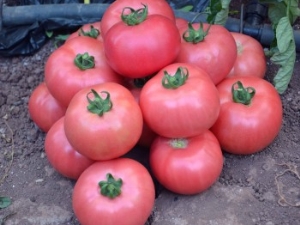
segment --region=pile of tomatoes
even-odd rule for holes
[[[143,225],[147,220],[155,203],[155,192],[153,178],[166,188],[176,193],[189,195],[200,193],[211,187],[221,174],[223,166],[223,151],[235,154],[251,154],[264,150],[274,139],[280,131],[282,119],[282,107],[280,97],[274,87],[264,79],[266,68],[266,61],[262,47],[257,41],[246,35],[230,32],[220,25],[212,25],[204,23],[192,23],[180,18],[176,18],[172,9],[165,0],[117,0],[108,7],[100,21],[92,24],[86,24],[68,38],[64,44],[52,52],[45,65],[45,81],[34,90],[29,100],[29,112],[32,119],[46,134],[45,151],[48,159],[54,168],[64,176],[77,180],[73,194],[73,208],[76,216],[82,225],[103,224],[107,225],[114,224]],[[122,157],[138,144],[149,149],[149,161],[150,171],[136,160]]]

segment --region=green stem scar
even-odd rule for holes
[[[167,73],[169,72],[165,71],[164,70],[164,75],[162,79],[162,84],[164,88],[171,89],[175,89],[185,84],[186,80],[187,80],[189,75],[189,70],[188,72],[187,68],[179,67],[176,72],[173,76]]]
[[[122,21],[128,25],[128,26],[132,26],[137,25],[141,23],[146,20],[146,19],[148,15],[148,6],[144,4],[141,5],[145,6],[136,10],[130,7],[127,7],[123,8],[123,10],[121,16]],[[125,11],[128,10],[131,12],[127,14],[126,15]]]
[[[106,176],[107,180],[101,181],[98,184],[101,190],[100,193],[104,196],[109,197],[107,198],[113,199],[121,194],[122,179],[119,178],[117,181],[112,175],[113,174],[108,173]]]
[[[240,103],[245,105],[249,105],[251,102],[254,96],[256,91],[255,90],[253,87],[247,87],[246,89],[240,81],[238,81],[232,85],[232,89],[231,89],[233,101],[237,103]]]
[[[112,101],[111,101],[109,92],[105,91],[100,92],[106,94],[106,98],[103,99],[94,89],[91,89],[91,93],[90,91],[87,95],[87,99],[89,103],[87,107],[88,110],[92,113],[96,114],[100,116],[103,116],[103,114],[111,110],[111,109],[113,105]],[[91,100],[89,97],[90,93],[94,95],[94,100]]]
[[[204,23],[200,22],[200,26],[198,30],[194,30],[196,29],[193,27],[191,22],[188,23],[188,28],[183,34],[183,38],[186,42],[190,42],[191,43],[196,44],[203,41],[206,36],[207,36],[211,26],[211,23],[209,26],[206,31],[203,28],[203,24]]]
[[[87,52],[83,54],[77,54],[74,60],[75,65],[81,70],[85,70],[90,69],[95,67],[95,61],[93,56],[90,56]]]
[[[92,26],[91,24],[90,29],[89,31],[85,31],[81,28],[79,32],[78,31],[79,36],[85,36],[90,37],[95,39],[100,35],[100,31],[98,29],[94,28],[93,24]]]

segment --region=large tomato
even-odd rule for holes
[[[210,187],[217,180],[221,173],[223,166],[223,157],[220,145],[213,133],[208,130],[203,133],[203,134],[189,138],[179,139],[172,139],[160,136],[155,139],[150,150],[150,167],[155,178],[166,188],[176,193],[183,194],[196,194],[202,192]]]
[[[105,34],[104,41],[104,48],[107,62],[117,73],[126,77],[135,78],[145,77],[146,76],[151,75],[167,65],[173,62],[177,56],[180,50],[180,36],[177,28],[175,22],[164,16],[156,14],[154,15],[147,15],[147,6],[141,5],[143,12],[143,17],[136,15],[135,22],[142,20],[135,25],[127,25],[132,22],[132,17],[127,15],[127,19],[116,24]],[[131,14],[138,13],[136,12],[131,12]]]
[[[111,69],[106,62],[102,42],[85,36],[80,36],[71,39],[53,52],[48,59],[45,66],[45,81],[50,93],[63,105],[67,107],[73,96],[80,90],[85,87],[110,81],[118,83],[123,83],[122,78]]]
[[[186,137],[198,135],[211,127],[218,117],[220,106],[218,91],[208,75],[204,70],[192,64],[180,63],[175,63],[167,66],[159,72],[146,83],[142,89],[140,96],[140,105],[145,120],[149,127],[156,133],[162,136],[173,138]]]
[[[94,160],[107,160],[119,157],[131,150],[138,141],[142,132],[143,120],[142,114],[138,104],[129,90],[123,86],[119,84],[111,82],[100,84],[85,88],[78,92],[71,101],[65,115],[65,133],[71,145],[80,153]]]
[[[182,38],[181,46],[181,50],[175,62],[191,63],[198,66],[208,72],[215,85],[217,84],[225,78],[230,71],[234,64],[237,56],[237,49],[235,41],[230,32],[220,25],[210,25],[206,23],[190,23],[185,26],[181,26],[179,30]]]
[[[256,76],[262,78],[265,76],[266,71],[267,67],[265,54],[262,46],[257,40],[250,36],[240,33],[233,32],[231,33],[235,40],[237,48],[237,57],[234,65],[227,77],[238,76]]]
[[[73,179],[78,179],[82,172],[94,162],[94,161],[84,156],[75,150],[70,144],[65,135],[64,128],[64,117],[63,117],[56,122],[55,122],[46,135],[45,141],[44,146],[45,144],[45,152],[50,163],[53,167],[55,169],[61,174],[66,177]]]
[[[84,171],[77,181],[74,188],[73,195],[73,206],[74,212],[79,221],[83,225],[97,225],[101,224],[106,225],[144,225],[151,213],[154,206],[155,192],[153,181],[147,169],[141,164],[133,159],[125,158],[119,158],[117,159],[100,162],[96,162]]]
[[[42,82],[35,88],[31,94],[30,99],[29,97],[28,108],[30,117],[34,122],[42,131],[47,132],[56,121],[65,115],[66,109],[66,107],[62,106],[49,92],[48,88],[44,82]]]
[[[82,25],[77,31],[72,33],[67,39],[66,41],[68,41],[75,37],[82,36],[87,36],[96,39],[100,41],[102,41],[101,26],[100,28],[101,23],[99,20],[98,22],[90,23]]]
[[[148,9],[149,15],[158,14],[158,15],[162,15],[174,21],[175,21],[175,16],[174,12],[171,7],[166,0],[142,0],[144,1],[138,0],[123,0],[121,1],[115,1],[109,5],[109,6],[104,13],[102,18],[101,21],[101,28],[102,36],[104,36],[111,27],[122,20],[121,15],[125,7],[129,7],[134,9],[138,9],[141,8],[142,4],[148,5]]]
[[[233,78],[228,78],[221,82],[217,87],[220,94],[221,104],[220,114],[215,124],[211,129],[218,139],[223,149],[229,153],[240,154],[251,154],[262,150],[272,143],[272,142],[278,134],[280,130],[282,122],[282,105],[280,97],[274,86],[267,81],[257,77],[231,77]]]

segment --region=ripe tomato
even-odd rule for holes
[[[144,225],[151,213],[154,206],[155,192],[153,181],[147,169],[141,164],[133,159],[125,158],[119,158],[117,159],[100,162],[96,162],[84,171],[77,181],[74,188],[73,195],[73,206],[74,212],[80,223],[84,225],[96,225],[100,224],[111,225]],[[107,182],[108,179],[110,183]]]
[[[111,27],[117,23],[122,21],[121,16],[122,12],[125,7],[130,7],[134,9],[138,9],[142,7],[141,3],[142,3],[148,6],[149,11],[149,15],[158,14],[158,15],[162,15],[174,21],[175,21],[175,16],[174,12],[171,7],[166,0],[142,0],[144,1],[136,0],[124,0],[120,1],[115,1],[109,5],[109,6],[104,13],[102,18],[101,21],[101,27],[102,35],[105,36],[107,32]]]
[[[262,78],[264,77],[267,69],[266,59],[262,45],[255,39],[250,36],[240,33],[233,32],[231,33],[235,40],[237,48],[237,57],[234,65],[227,77],[238,76],[254,76]]]
[[[208,73],[215,84],[217,84],[225,78],[230,71],[234,64],[237,56],[237,49],[235,41],[230,32],[220,25],[210,25],[206,23],[202,23],[203,27],[201,29],[201,24],[197,23],[192,23],[194,24],[187,25],[179,30],[182,38],[181,46],[181,50],[175,62],[191,63],[196,65],[203,69]]]
[[[111,69],[106,62],[103,47],[103,43],[90,37],[80,36],[71,39],[53,52],[48,59],[45,66],[45,81],[50,93],[63,105],[67,107],[73,96],[80,90],[85,87],[109,81],[119,83],[123,82],[122,78]]]
[[[75,32],[70,35],[67,39],[66,41],[68,41],[75,37],[82,36],[87,36],[98,40],[100,41],[104,40],[102,38],[100,24],[101,26],[101,22],[100,21],[92,23],[86,24],[85,24],[79,29]]]
[[[44,146],[45,144],[45,152],[50,163],[53,167],[55,169],[61,174],[66,177],[73,179],[78,179],[82,172],[94,162],[94,161],[84,156],[75,150],[70,144],[65,135],[64,128],[64,116],[55,122],[46,135],[45,141]]]
[[[85,88],[78,92],[71,101],[65,115],[65,130],[66,136],[72,146],[80,153],[94,160],[109,160],[123,155],[132,149],[139,139],[142,131],[143,121],[142,113],[138,104],[129,90],[123,86],[119,84],[111,82],[104,83]]]
[[[156,133],[162,136],[173,138],[186,137],[194,136],[200,134],[211,127],[218,117],[220,105],[218,91],[208,75],[204,70],[192,64],[180,63],[175,63],[167,66],[159,72],[146,83],[142,89],[140,96],[140,106],[145,120],[149,127]],[[165,86],[170,84],[175,85],[174,88]],[[176,84],[181,84],[177,86]]]
[[[33,91],[29,99],[28,105],[29,113],[30,117],[33,121],[42,131],[47,132],[56,121],[65,115],[66,109],[65,107],[58,103],[58,101],[50,94],[48,89],[45,83],[41,82]]]
[[[223,166],[223,157],[220,145],[213,133],[208,130],[200,135],[189,138],[179,139],[171,139],[160,136],[155,139],[150,150],[150,168],[155,178],[166,188],[178,194],[196,194],[202,192],[210,187],[217,180],[221,173]]]
[[[282,105],[280,97],[274,86],[265,80],[257,77],[231,77],[233,78],[228,78],[221,82],[217,87],[220,94],[221,104],[221,108],[219,117],[214,125],[211,129],[218,139],[223,149],[229,153],[240,154],[251,154],[262,150],[270,144],[278,134],[280,130],[282,122]],[[233,92],[236,100],[233,100]]]
[[[146,19],[143,21],[136,25],[128,25],[122,21],[116,24],[105,34],[104,43],[104,48],[107,62],[111,67],[114,70],[119,74],[131,78],[139,78],[151,75],[167,65],[173,62],[177,56],[180,50],[180,37],[179,32],[175,24],[175,22],[164,16],[156,14],[157,15],[147,15],[147,5],[143,9],[145,13]]]

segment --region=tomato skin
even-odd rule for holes
[[[110,225],[122,224],[123,225],[144,225],[151,213],[154,206],[155,194],[153,181],[147,169],[138,162],[132,159],[126,158],[120,158],[101,162],[96,162],[84,171],[75,185],[73,193],[73,208],[76,216],[82,225],[98,225],[101,220],[101,224]],[[106,179],[106,173],[110,173],[117,179],[121,178],[123,182],[120,195],[113,199],[109,199],[109,198],[100,194],[100,189],[98,185],[98,182]]]
[[[83,36],[82,31],[81,33],[81,29],[85,32],[89,32],[91,30],[91,26],[92,26],[99,31],[99,34],[97,38],[96,39],[100,41],[104,41],[103,40],[101,33],[101,23],[99,20],[98,22],[90,23],[82,25],[82,27],[75,32],[74,32],[68,37],[66,41],[68,41],[75,37],[82,36]]]
[[[195,44],[188,42],[183,39],[183,34],[188,28],[187,24],[184,28],[183,25],[180,30],[181,40],[181,50],[175,62],[191,63],[196,65],[208,72],[215,85],[223,80],[227,75],[230,71],[234,64],[237,56],[237,53],[235,41],[230,32],[220,25],[212,25],[209,30],[207,35],[204,40]],[[193,23],[192,25],[195,29],[199,29],[200,25],[199,23]],[[203,23],[203,29],[206,31],[210,25],[206,23]]]
[[[111,82],[122,83],[123,79],[117,74],[107,65],[103,48],[103,43],[90,37],[80,36],[71,39],[53,52],[48,59],[45,66],[45,81],[50,93],[63,105],[67,107],[73,96],[80,90],[85,87],[109,81]],[[87,52],[95,58],[95,67],[87,70],[81,70],[74,64],[74,60],[77,54],[83,54]]]
[[[59,120],[55,122],[46,135],[44,146],[45,146],[45,152],[50,163],[59,173],[68,178],[74,179],[74,180],[78,179],[82,172],[91,165],[94,161],[82,155],[73,148],[70,144],[65,135],[64,128],[64,117],[59,119]]]
[[[220,95],[221,103],[221,108],[219,118],[211,129],[218,139],[223,149],[224,150],[230,153],[243,155],[255,153],[261,151],[269,145],[273,141],[280,131],[282,122],[282,105],[280,97],[275,88],[270,83],[263,79],[255,77],[234,77],[226,79],[217,86]],[[250,105],[245,105],[233,102],[232,98],[231,89],[232,85],[237,81],[241,81],[244,87],[253,87],[256,91],[255,95]]]
[[[66,109],[65,107],[60,104],[59,103],[49,92],[48,88],[44,82],[42,82],[35,88],[31,94],[30,99],[29,97],[28,108],[30,117],[34,122],[43,132],[47,132],[56,121],[65,115]]]
[[[85,88],[78,92],[71,101],[65,115],[65,130],[66,136],[72,146],[79,152],[89,158],[96,160],[107,160],[119,157],[130,151],[137,142],[142,132],[143,119],[140,107],[129,90],[123,86],[119,84],[111,82],[104,83]],[[113,105],[112,109],[101,116],[92,113],[87,110],[88,103],[87,94],[91,92],[92,88],[102,97],[101,91],[106,91],[110,93],[110,97]],[[107,97],[103,93],[103,98]],[[89,95],[91,99],[93,99],[92,95]]]
[[[219,96],[217,89],[206,72],[195,65],[183,63],[174,63],[167,66],[159,72],[146,83],[142,89],[140,96],[140,106],[145,120],[149,127],[156,133],[162,136],[173,138],[186,137],[194,136],[200,134],[211,127],[218,117],[220,107]],[[167,89],[162,86],[162,79],[164,75],[164,71],[166,71],[170,74],[175,74],[175,73],[179,67],[187,68],[189,72],[189,76],[184,85],[183,85],[176,89]]]
[[[121,16],[122,12],[125,7],[130,7],[136,10],[143,7],[142,3],[148,6],[148,14],[151,15],[155,14],[162,15],[168,18],[173,21],[175,21],[175,16],[174,12],[168,2],[164,0],[143,0],[142,2],[139,0],[124,0],[120,1],[115,1],[109,5],[109,6],[106,10],[101,20],[101,29],[103,37],[104,37],[110,28],[117,23],[122,21]]]
[[[186,28],[188,24],[188,21],[186,19],[178,17],[176,17],[175,21],[176,25],[179,30],[182,28]]]
[[[188,145],[184,148],[174,148],[171,143],[175,139],[171,139],[160,136],[155,139],[151,147],[149,156],[150,168],[155,178],[166,188],[176,193],[181,194],[190,195],[202,192],[210,187],[217,180],[221,173],[223,166],[223,157],[220,145],[218,141],[211,131],[207,130],[203,134],[186,139]]]
[[[234,38],[236,42],[237,48],[237,57],[234,65],[227,77],[240,76],[254,76],[262,78],[265,76],[266,71],[267,67],[265,54],[262,45],[255,39],[250,36],[241,33],[231,32],[231,33]]]
[[[134,26],[128,26],[123,21],[116,24],[106,33],[104,41],[104,49],[108,64],[119,74],[131,78],[139,78],[151,75],[167,65],[173,62],[177,56],[180,50],[180,37],[179,32],[174,22],[164,16],[158,15],[149,15],[146,20],[139,24]]]

